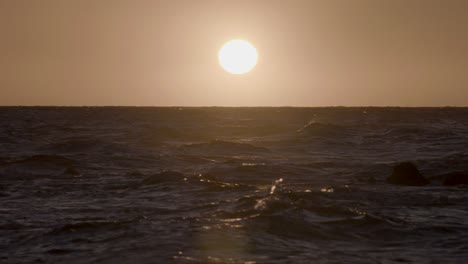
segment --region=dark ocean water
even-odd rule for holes
[[[465,263],[468,259],[468,189],[463,186],[443,186],[444,174],[468,171],[468,108],[111,108],[26,108],[4,107],[0,109],[0,263],[270,263]],[[415,187],[392,185],[385,182],[394,165],[404,161],[414,162],[425,177],[431,180],[431,185]]]

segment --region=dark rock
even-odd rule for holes
[[[403,162],[394,166],[392,175],[391,175],[385,180],[389,183],[398,185],[413,186],[420,186],[429,184],[429,181],[423,177],[417,168],[413,163],[407,162]]]
[[[451,173],[443,175],[444,177],[444,179],[442,183],[445,186],[467,185],[468,185],[468,172],[453,172],[455,173]]]

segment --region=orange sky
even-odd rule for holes
[[[386,106],[468,106],[468,0],[377,0],[233,1],[223,0],[213,1],[75,0],[0,0],[0,105],[105,105],[192,106]],[[226,41],[236,38],[245,39],[255,45],[259,53],[258,66],[246,75],[229,75],[218,65],[217,52]]]

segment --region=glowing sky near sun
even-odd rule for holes
[[[468,105],[468,8],[468,1],[409,0],[368,0],[346,1],[341,0],[293,1],[227,1],[157,1],[135,0],[71,1],[51,0],[31,1],[0,1],[0,105],[136,105],[165,106],[180,105],[203,106],[329,106],[339,105],[456,106]],[[261,62],[249,74],[237,75],[228,74],[219,66],[218,53],[223,44],[232,39],[246,39],[261,53]]]

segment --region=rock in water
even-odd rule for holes
[[[391,175],[385,180],[389,183],[398,185],[415,186],[420,186],[424,185],[429,184],[429,181],[423,177],[417,168],[413,163],[409,162],[403,162],[394,166],[392,175]]]

